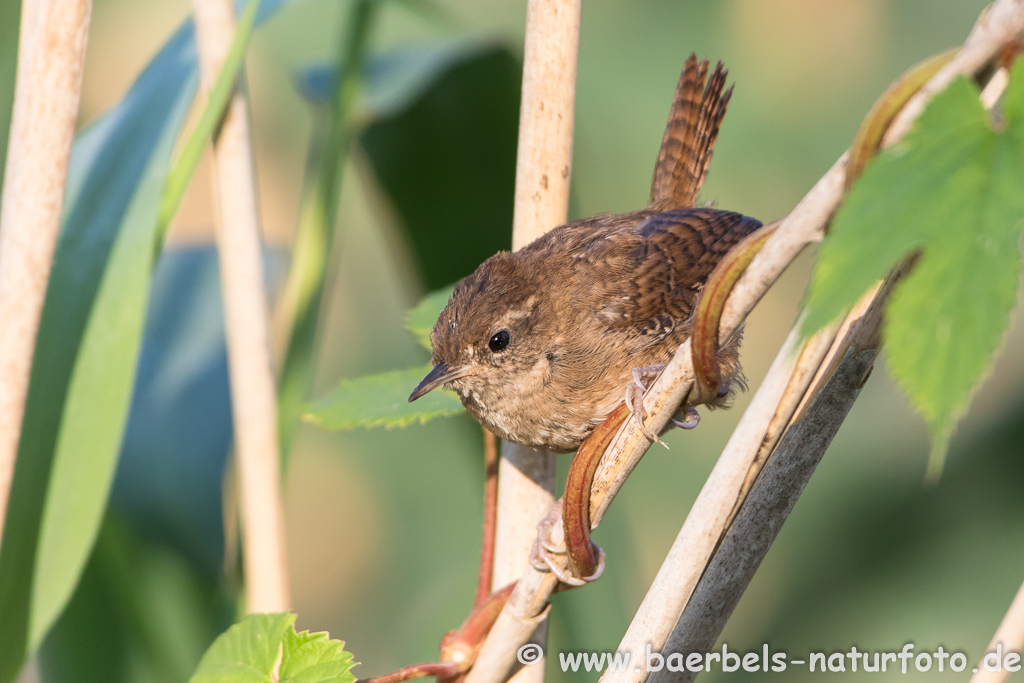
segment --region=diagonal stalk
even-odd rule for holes
[[[362,85],[362,76],[370,35],[378,9],[376,0],[355,0],[347,17],[329,114],[314,111],[314,129],[288,275],[274,312],[275,349],[279,360],[280,441],[282,454],[287,459],[299,420],[302,403],[307,399],[318,334],[321,304],[330,261],[344,169],[356,134],[356,104]]]

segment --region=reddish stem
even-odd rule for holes
[[[449,678],[457,676],[463,672],[460,664],[453,662],[428,662],[411,665],[386,674],[366,679],[358,679],[356,683],[399,683],[416,678],[427,677]]]
[[[483,529],[477,589],[474,604],[475,609],[486,601],[491,593],[494,560],[497,508],[497,490],[498,454],[497,437],[487,429],[483,429],[485,478],[484,487]]]
[[[486,597],[482,603],[474,607],[470,614],[459,628],[449,632],[442,638],[440,648],[440,662],[430,662],[411,665],[389,673],[367,679],[359,679],[356,683],[397,683],[416,678],[433,676],[446,683],[453,683],[460,678],[472,667],[487,636],[516,586],[514,582]]]
[[[608,414],[606,418],[584,442],[573,459],[568,473],[563,501],[563,523],[569,567],[575,577],[584,578],[592,576],[597,568],[597,557],[590,537],[591,527],[590,505],[591,489],[595,473],[602,456],[621,426],[630,414],[624,402]]]
[[[712,272],[705,285],[694,315],[691,342],[693,364],[700,401],[689,400],[690,404],[714,398],[717,394],[721,381],[718,359],[720,323],[725,304],[732,289],[751,261],[778,227],[779,221],[775,221],[748,235],[725,255]]]

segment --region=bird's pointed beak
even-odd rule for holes
[[[436,364],[433,368],[423,379],[411,394],[408,400],[412,402],[440,386],[452,380],[468,374],[469,368],[451,368],[444,362]]]

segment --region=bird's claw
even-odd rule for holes
[[[690,430],[698,426],[701,418],[699,413],[694,406],[686,406],[675,413],[671,419],[671,423],[682,429]]]
[[[597,580],[603,573],[605,565],[605,554],[599,546],[592,544],[597,554],[597,566],[593,574],[587,577],[576,577],[566,565],[562,559],[566,554],[564,543],[556,543],[552,538],[552,531],[555,524],[562,516],[563,500],[559,499],[553,503],[548,513],[537,525],[538,535],[531,549],[529,560],[530,565],[539,571],[552,573],[563,583],[574,587],[584,585],[589,582]]]
[[[645,393],[664,369],[664,365],[641,366],[632,369],[633,382],[628,384],[626,388],[625,403],[639,431],[652,443],[658,443],[668,449],[668,445],[646,427],[644,423],[647,415],[643,403],[643,398]]]

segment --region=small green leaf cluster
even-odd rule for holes
[[[355,665],[352,654],[344,650],[344,642],[330,639],[327,633],[296,632],[294,628],[295,615],[290,613],[250,614],[217,638],[204,655],[189,683],[351,683],[356,680],[350,669]]]

